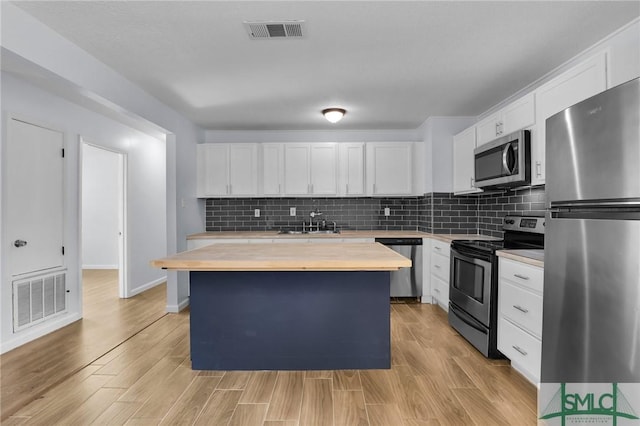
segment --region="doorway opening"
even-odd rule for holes
[[[101,147],[81,140],[81,224],[83,306],[87,300],[108,303],[114,299],[128,297],[126,265],[126,154]]]

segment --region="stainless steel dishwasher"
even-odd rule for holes
[[[423,250],[421,238],[376,238],[375,241],[386,246],[411,260],[412,264],[411,268],[402,268],[396,271],[391,271],[390,297],[422,297],[422,264]]]

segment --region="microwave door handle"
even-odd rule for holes
[[[503,170],[507,172],[509,175],[513,174],[513,170],[509,167],[508,160],[510,150],[512,150],[512,145],[509,143],[508,145],[507,143],[503,149],[502,158]]]

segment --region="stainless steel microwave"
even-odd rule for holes
[[[499,138],[479,147],[474,150],[475,181],[475,186],[479,188],[503,188],[519,186],[525,186],[530,184],[530,130],[522,130]]]

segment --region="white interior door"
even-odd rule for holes
[[[14,276],[63,266],[64,182],[64,161],[63,157],[64,133],[11,118],[8,124],[8,139],[6,147],[6,184],[7,202],[6,231],[10,247],[8,253],[8,265],[11,276]]]

